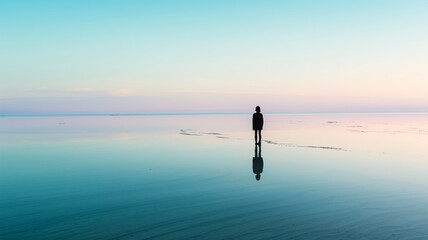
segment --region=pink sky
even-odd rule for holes
[[[48,98],[40,97],[28,99],[22,98],[10,98],[0,100],[1,114],[44,114],[67,113],[169,113],[180,113],[215,112],[219,113],[236,112],[253,112],[255,105],[260,105],[263,112],[404,112],[419,112],[428,111],[428,102],[417,99],[400,99],[365,97],[330,97],[324,96],[320,97],[276,94],[226,94],[204,93],[197,94],[193,93],[169,93],[169,94],[146,96],[122,96],[96,97],[84,96],[79,98],[73,97],[52,97]]]

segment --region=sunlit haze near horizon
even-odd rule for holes
[[[13,1],[5,0],[0,2],[0,115],[17,114],[116,113],[244,112],[253,111],[255,105],[261,105],[264,112],[428,112],[428,27],[428,1],[248,1]]]

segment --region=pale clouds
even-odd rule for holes
[[[120,88],[111,90],[104,89],[84,88],[72,88],[67,90],[68,92],[81,93],[98,93],[99,95],[110,96],[133,96],[137,95],[137,92],[133,90]]]
[[[111,94],[109,95],[114,96],[132,96],[136,95],[136,91],[131,90],[127,89],[115,89],[109,93]]]
[[[81,87],[61,88],[57,88],[42,86],[38,86],[40,87],[26,88],[4,89],[0,89],[0,96],[6,98],[33,98],[66,97],[112,97],[133,96],[142,95],[143,92],[135,90],[124,88],[95,88]]]
[[[67,90],[70,92],[90,92],[97,91],[91,88],[72,88]]]

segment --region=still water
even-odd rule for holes
[[[80,116],[21,117],[0,117],[0,239],[428,239],[428,115],[420,114],[320,115],[265,115],[265,126],[261,148],[255,148],[250,115]]]

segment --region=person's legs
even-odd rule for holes
[[[261,144],[261,130],[257,130],[259,131],[259,135],[258,133],[259,137],[259,144]]]
[[[255,142],[257,145],[257,130],[255,130]]]
[[[257,158],[258,157],[257,153],[258,155],[257,150],[257,145],[255,145],[255,152],[254,157]]]

